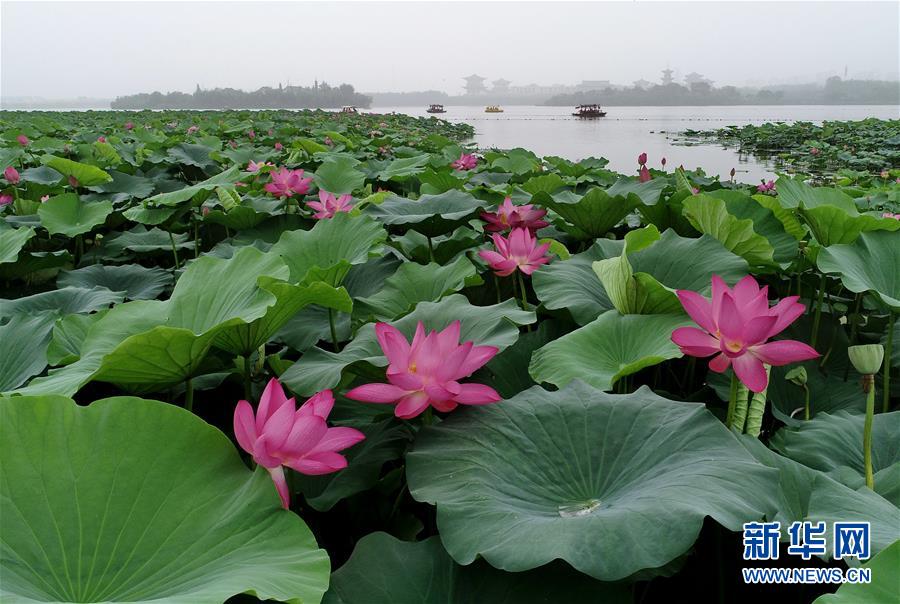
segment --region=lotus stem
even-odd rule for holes
[[[853,317],[858,317],[862,297],[862,293],[857,293],[853,313],[851,316],[851,324],[850,333],[848,341],[848,346],[851,346],[855,344],[857,333],[857,320]],[[844,381],[846,382],[849,375],[850,364],[845,365]]]
[[[750,401],[746,422],[745,433],[756,438],[760,435],[767,397],[767,389],[759,393],[754,393]],[[770,372],[770,367],[766,365],[767,380]]]
[[[866,484],[868,488],[874,490],[874,477],[872,467],[872,455],[871,451],[872,437],[872,427],[874,415],[875,401],[874,375],[868,375],[863,377],[867,397],[863,439],[865,475]]]
[[[248,356],[241,356],[242,364],[242,370],[244,386],[244,399],[250,401],[251,399],[251,382],[252,378],[251,373],[251,368]]]
[[[199,223],[192,217],[194,235],[194,239],[195,253],[194,255],[195,259],[199,257]]]
[[[726,417],[726,426],[730,428],[732,424],[735,413],[736,404],[739,387],[739,381],[735,373],[732,372],[730,387],[730,391],[728,407]]]
[[[192,378],[188,377],[185,383],[186,390],[185,393],[185,409],[190,412],[192,412],[193,408],[194,390],[192,380]]]
[[[743,433],[746,420],[747,422],[749,390],[744,384],[739,383],[732,421],[729,427],[738,433]]]
[[[332,341],[335,351],[339,353],[340,349],[337,333],[335,318],[335,311],[333,308],[329,308],[328,312],[329,320],[329,324]]]
[[[168,232],[175,265],[175,270],[180,270],[180,264],[177,252],[176,243],[175,245],[174,237],[171,231]]]
[[[433,421],[433,414],[432,407],[429,405],[425,410],[423,416],[423,425],[428,426],[432,425]]]
[[[819,328],[821,317],[821,313],[825,290],[827,283],[827,276],[823,273],[821,277],[817,297],[815,312],[810,341],[810,346],[815,349],[817,341]]]
[[[518,282],[521,294],[521,304],[524,311],[529,311],[530,309],[527,299],[527,292],[522,274],[521,272],[517,270],[516,275]]]
[[[811,413],[810,404],[810,393],[808,388],[805,384],[803,386],[805,393],[804,417],[806,421],[810,420]]]
[[[75,259],[74,263],[77,268],[80,262],[84,252],[83,234],[78,234],[75,238]]]
[[[493,274],[493,278],[496,295],[497,304],[500,304],[502,300],[501,298],[500,285],[499,277],[495,274]]]
[[[885,358],[883,368],[882,394],[883,398],[882,409],[882,413],[888,413],[890,406],[890,375],[892,356],[894,326],[896,317],[894,312],[889,309],[888,333],[885,348]]]
[[[435,259],[432,239],[430,235],[428,236],[427,237],[427,242],[429,254],[429,262],[435,262]]]

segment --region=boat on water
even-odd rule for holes
[[[358,114],[358,110],[357,107],[353,106],[342,106],[340,113]]]
[[[442,113],[446,113],[443,104],[431,104],[425,112],[435,114]]]
[[[486,113],[503,113],[504,111],[502,107],[494,105],[495,106],[487,106],[484,111]]]
[[[577,110],[572,115],[576,117],[585,118],[601,118],[606,116],[607,112],[602,110],[599,104],[583,104],[585,105],[580,105],[575,108]]]

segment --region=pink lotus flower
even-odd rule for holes
[[[900,214],[886,212],[882,214],[882,218],[891,218],[895,219],[900,220]]]
[[[324,140],[324,143],[325,145],[330,147],[334,145],[334,143],[330,136],[326,136]]]
[[[664,169],[667,162],[667,161],[665,157],[664,156],[661,160],[661,164]]]
[[[775,192],[775,182],[772,180],[761,184],[757,186],[757,191],[761,193]]]
[[[890,174],[888,170],[882,170],[880,173],[880,177],[885,180],[889,178],[890,176]]]
[[[810,154],[814,156],[818,155],[820,152],[819,148],[813,147],[810,150]]]
[[[46,195],[41,196],[40,200],[42,203],[45,202],[50,199],[50,195],[48,194]]]
[[[692,195],[697,195],[701,192],[700,191],[698,188],[694,187],[692,187]]]
[[[79,184],[77,178],[72,175],[71,174],[68,178],[68,182],[70,186],[74,188],[78,188]]]
[[[497,276],[507,276],[518,270],[529,276],[542,265],[549,263],[546,253],[549,248],[549,243],[538,245],[535,237],[526,228],[514,228],[508,238],[508,239],[497,233],[491,236],[497,251],[489,250],[482,250],[478,252],[480,257],[486,261]]]
[[[271,173],[271,182],[266,184],[264,188],[267,192],[271,193],[277,197],[290,197],[295,194],[303,195],[307,193],[309,189],[309,184],[313,177],[303,178],[304,171],[302,169],[298,170],[290,170],[283,167],[279,170]]]
[[[191,135],[199,131],[199,127],[195,125],[191,125],[187,130],[187,135]]]
[[[279,151],[283,150],[283,146],[280,142],[276,142],[274,145],[274,147],[276,151]]]
[[[407,419],[418,416],[430,406],[441,412],[451,411],[460,404],[475,405],[494,403],[502,399],[493,388],[480,384],[460,384],[458,380],[468,377],[497,354],[498,348],[491,346],[476,346],[470,341],[459,344],[461,325],[457,319],[441,332],[432,331],[426,335],[423,323],[419,322],[411,345],[398,329],[385,323],[375,324],[376,337],[389,363],[386,373],[388,384],[380,383],[365,384],[349,391],[345,397],[355,400],[377,403],[398,403],[393,412],[398,418]]]
[[[124,124],[124,127],[127,131],[131,131],[134,127],[134,123],[130,121],[129,121]]]
[[[639,172],[639,182],[644,183],[653,179],[646,165],[642,165]]]
[[[211,211],[209,207],[205,206],[203,207],[202,208],[201,213],[203,217],[207,217]]]
[[[27,136],[21,134],[17,136],[17,142],[22,146],[27,146],[30,142]]]
[[[641,153],[638,157],[638,162],[640,166],[644,166],[647,162],[647,153],[645,152]]]
[[[7,166],[3,173],[5,178],[9,183],[14,185],[18,184],[20,179],[20,175],[16,168],[12,166]]]
[[[736,169],[734,168],[733,167],[730,171],[730,177],[733,179],[735,177],[736,173]]]
[[[268,129],[267,134],[270,136],[272,136],[274,132],[274,129],[270,129],[272,128]]]
[[[526,228],[533,232],[550,224],[542,219],[548,212],[544,209],[533,209],[533,204],[526,204],[519,206],[514,205],[510,197],[506,197],[504,201],[498,208],[496,212],[483,212],[480,217],[488,223],[485,227],[485,231],[496,232],[503,232],[517,228]]]
[[[474,169],[477,165],[477,157],[473,154],[467,154],[462,152],[459,158],[450,164],[455,170],[461,171]]]
[[[12,203],[13,203],[14,199],[12,195],[6,194],[0,194],[0,207],[4,207]]]
[[[764,364],[779,366],[820,356],[813,348],[799,341],[790,340],[766,341],[784,330],[804,312],[805,306],[798,302],[799,296],[789,296],[770,308],[768,304],[767,287],[761,289],[753,277],[748,275],[730,289],[717,274],[712,279],[712,300],[708,299],[693,291],[677,290],[676,294],[685,310],[701,328],[683,327],[673,331],[671,338],[684,354],[697,357],[714,356],[709,363],[710,370],[721,373],[731,366],[739,380],[753,392],[761,392],[767,388],[768,382]]]
[[[378,150],[379,154],[385,155],[389,153],[390,152],[389,147],[384,146],[380,146]]]
[[[283,469],[284,465],[306,475],[321,475],[335,472],[348,466],[347,459],[337,452],[362,441],[365,437],[360,431],[347,427],[328,428],[326,420],[334,404],[333,392],[326,390],[318,393],[306,401],[299,409],[295,409],[295,399],[286,397],[280,384],[274,377],[268,383],[262,395],[255,415],[249,402],[245,400],[238,401],[234,415],[234,433],[239,445],[252,456],[254,461],[269,471],[285,509],[289,509],[290,495]]]
[[[247,171],[254,173],[260,171],[263,167],[270,166],[275,166],[270,162],[265,162],[257,163],[252,160],[250,160],[247,167]]]
[[[313,201],[306,202],[307,206],[316,211],[313,218],[322,219],[326,219],[334,217],[339,212],[348,212],[353,208],[351,201],[352,197],[348,194],[343,194],[336,198],[335,195],[323,190],[319,190],[319,202]]]
[[[248,137],[252,140],[255,139],[256,135],[255,131],[251,129],[248,133]]]
[[[104,143],[108,142],[104,135],[103,137],[102,135],[98,137],[97,142]]]
[[[237,149],[238,145],[235,140],[230,140],[228,144],[233,149]]]

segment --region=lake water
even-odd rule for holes
[[[624,173],[637,172],[637,155],[647,152],[649,167],[660,168],[661,157],[667,158],[667,170],[682,165],[687,169],[701,167],[710,175],[718,174],[725,180],[733,167],[737,170],[737,180],[752,183],[775,176],[770,162],[715,145],[686,146],[674,144],[678,133],[687,129],[710,130],[728,126],[780,122],[839,120],[856,120],[872,117],[887,119],[900,119],[900,109],[896,106],[722,106],[700,107],[607,107],[607,118],[586,120],[573,117],[571,107],[507,106],[503,114],[485,114],[482,107],[446,106],[447,112],[436,117],[470,123],[476,130],[475,140],[480,148],[504,148],[523,147],[543,156],[555,155],[576,161],[590,156],[604,157],[610,161],[609,168]],[[425,107],[374,107],[369,111],[381,113],[394,111],[416,116],[426,116]]]

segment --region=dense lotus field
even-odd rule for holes
[[[526,150],[475,150],[469,126],[396,115],[266,112],[0,113],[0,344],[0,594],[4,602],[218,602],[256,597],[305,604],[723,602],[775,596],[779,601],[822,602],[896,602],[900,543],[900,379],[900,184],[881,176],[834,177],[826,187],[783,176],[773,182],[740,184],[682,170],[661,171],[637,148],[633,174],[612,173],[603,159],[541,158]],[[872,568],[872,584],[746,585],[741,567],[849,568]],[[870,522],[870,554],[837,558],[830,527],[837,522]],[[748,561],[746,523],[779,522],[780,558]],[[804,557],[794,553],[793,522],[827,523],[821,550]]]

